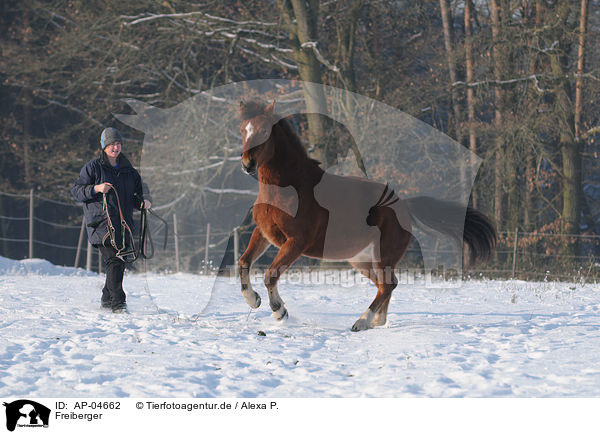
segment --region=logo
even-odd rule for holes
[[[9,431],[14,431],[16,427],[48,427],[50,414],[51,410],[43,405],[31,400],[19,400],[9,403],[2,403],[6,408],[6,426]]]

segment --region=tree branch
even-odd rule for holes
[[[56,105],[63,108],[73,111],[83,116],[88,119],[95,124],[103,128],[106,126],[93,117],[88,113],[82,110],[67,104],[64,104],[54,100],[48,99],[40,95],[36,95],[45,100],[51,105]]]
[[[298,68],[297,66],[286,62],[271,54],[271,59],[268,58],[256,52],[244,47],[238,45],[237,48],[241,51],[256,57],[257,58],[266,63],[272,64],[274,63],[284,67],[288,69],[297,70]]]
[[[317,59],[321,63],[325,66],[330,70],[334,72],[339,73],[340,71],[338,67],[328,62],[320,52],[317,47],[317,41],[308,41],[301,44],[301,48],[308,48],[312,49]]]
[[[554,91],[551,89],[546,89],[540,88],[539,83],[539,78],[537,74],[533,74],[526,77],[517,78],[513,79],[501,80],[493,79],[495,80],[485,80],[477,82],[468,83],[464,81],[456,81],[450,85],[453,87],[460,86],[464,86],[469,88],[476,87],[483,85],[496,85],[500,86],[505,85],[531,80],[535,83],[537,91],[541,93],[548,93]],[[549,79],[549,77],[543,77]]]
[[[277,2],[287,28],[294,36],[297,36],[294,25],[291,18],[292,14],[292,10],[290,6],[287,2],[287,0],[277,0]]]
[[[583,134],[581,136],[581,140],[585,140],[591,136],[596,134],[600,133],[600,126],[597,126],[590,129]]]
[[[201,11],[194,11],[192,12],[184,13],[162,14],[151,15],[140,18],[129,16],[121,16],[121,18],[125,20],[134,18],[138,18],[132,21],[123,23],[128,26],[130,26],[157,19],[172,18],[185,18],[200,15],[218,21],[225,22],[237,25],[248,25],[277,26],[278,23],[263,22],[257,21],[237,21],[227,18],[211,15]]]

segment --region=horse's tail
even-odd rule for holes
[[[496,244],[497,236],[494,226],[488,217],[471,207],[467,207],[466,212],[464,207],[457,203],[439,200],[429,197],[421,196],[412,198],[406,200],[412,220],[419,226],[425,226],[452,237],[458,241],[464,241],[469,247],[471,263],[488,260]]]
[[[399,198],[395,195],[394,190],[390,189],[387,183],[379,199],[375,205],[370,208],[368,216],[366,221],[369,226],[378,226],[379,212],[385,207],[389,207],[399,201]]]

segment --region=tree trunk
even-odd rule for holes
[[[532,230],[534,226],[534,221],[536,205],[536,200],[533,194],[536,182],[535,155],[534,150],[529,147],[525,151],[525,176],[523,188],[523,212],[523,223],[525,230]],[[532,46],[535,47],[539,44],[539,39],[538,35],[543,23],[543,9],[542,0],[535,0],[535,29],[532,41]],[[538,51],[532,50],[528,70],[529,75],[534,75],[537,70]],[[537,92],[533,89],[533,85],[529,86],[530,111],[533,110],[538,104]]]
[[[28,188],[32,188],[31,152],[31,125],[32,97],[30,89],[24,89],[23,102],[23,155],[25,182]]]
[[[346,92],[341,106],[351,130],[355,131],[356,127],[354,121],[356,114],[356,106],[353,92],[356,92],[356,79],[354,67],[354,58],[356,34],[356,26],[362,9],[364,5],[364,0],[354,0],[346,19],[337,25],[337,38],[339,65],[341,79],[343,88],[351,92]],[[366,169],[358,148],[355,141],[351,139],[351,150],[355,156],[356,162],[361,171],[366,174]]]
[[[450,0],[440,0],[440,5],[443,27],[444,39],[450,82],[451,103],[454,122],[454,133],[456,141],[462,146],[463,142],[462,119],[458,88],[456,86],[457,78],[456,55],[454,48],[454,41],[453,20],[450,5]],[[468,162],[464,161],[457,161],[460,179],[460,190],[467,192],[472,187],[467,180],[467,168]]]
[[[581,125],[583,101],[583,77],[585,62],[585,39],[587,31],[587,19],[588,15],[587,0],[581,0],[578,47],[577,70],[575,102],[573,121],[574,138],[571,134],[561,134],[561,152],[563,163],[563,205],[562,216],[563,224],[562,229],[564,233],[578,234],[580,226],[582,193],[581,188],[582,183],[581,132]],[[568,87],[563,86],[559,94],[561,107],[565,121],[570,118],[566,110],[570,103]],[[576,255],[578,251],[578,243],[574,242],[565,245],[565,251],[569,254]],[[556,67],[557,74],[564,70],[564,63],[556,61],[560,67]]]
[[[584,74],[585,66],[585,40],[587,32],[588,8],[588,0],[581,0],[580,21],[579,31],[578,50],[577,68],[575,108],[574,126],[575,138],[579,141],[581,137],[581,123],[583,107],[583,98],[582,94],[583,90],[583,79],[582,74]]]
[[[31,139],[30,141],[33,97],[30,89],[28,88],[29,84],[25,76],[25,85],[23,89],[23,156],[24,168],[25,182],[28,188],[32,188],[31,152]],[[30,26],[30,10],[28,7],[24,13],[23,22],[25,38],[23,39],[24,51],[28,50],[29,36],[33,31]]]
[[[294,35],[297,41],[295,52],[295,59],[298,65],[300,78],[303,82],[303,87],[308,113],[307,117],[309,128],[309,142],[313,149],[312,156],[324,163],[328,162],[327,150],[325,141],[326,123],[326,118],[318,113],[327,113],[327,106],[323,89],[320,83],[322,82],[321,65],[309,43],[318,42],[318,34],[317,27],[319,7],[319,0],[291,0],[292,11],[286,5],[286,0],[279,1],[280,7],[289,17],[289,25],[293,26]],[[291,11],[295,19],[291,19]],[[317,86],[311,83],[318,83]]]
[[[503,198],[504,194],[503,183],[503,173],[504,153],[502,135],[502,124],[503,96],[501,87],[497,85],[494,88],[494,103],[495,107],[494,114],[494,123],[496,135],[495,146],[495,151],[496,158],[494,164],[494,220],[499,227],[503,224]],[[491,8],[490,12],[492,24],[492,40],[493,46],[492,50],[494,79],[499,81],[502,77],[501,71],[503,62],[500,47],[500,33],[501,21],[500,23],[501,9],[500,0],[491,0]]]
[[[588,10],[588,0],[581,0],[580,19],[578,49],[575,107],[574,126],[575,138],[578,150],[581,154],[584,144],[582,140],[582,127],[583,105],[583,75],[585,72],[585,42],[587,34]],[[579,190],[579,208],[584,210],[585,203],[585,199],[580,188],[583,179],[584,167],[584,161],[579,154],[578,158],[580,162],[580,169],[578,192]],[[580,210],[578,215],[581,216],[581,210]],[[593,228],[593,219],[589,218],[592,222]]]
[[[571,90],[566,76],[568,60],[566,54],[569,48],[566,38],[567,29],[566,29],[570,5],[566,2],[558,5],[558,23],[557,28],[560,33],[551,38],[559,41],[558,50],[550,56],[552,75],[556,84],[554,88],[557,122],[560,127],[559,144],[562,160],[562,192],[563,206],[561,214],[561,232],[568,234],[578,234],[580,225],[581,199],[581,161],[580,142],[575,138],[574,119],[574,107],[571,97]],[[574,239],[563,244],[563,255],[576,255],[578,243]]]
[[[474,77],[473,54],[473,47],[472,10],[473,6],[471,0],[465,0],[464,22],[465,26],[465,54],[466,76],[466,81],[467,85],[472,84]],[[467,117],[469,140],[469,148],[472,153],[477,154],[477,139],[475,127],[475,90],[471,87],[467,86]],[[478,208],[478,199],[475,187],[473,187],[472,194],[472,206]]]
[[[463,136],[461,126],[461,112],[458,97],[458,90],[454,84],[457,80],[456,63],[455,55],[453,46],[454,44],[454,39],[453,22],[450,7],[450,0],[440,0],[440,5],[443,27],[444,41],[450,81],[451,101],[454,118],[454,123],[455,137],[458,142],[462,144]]]

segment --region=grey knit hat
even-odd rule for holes
[[[102,131],[101,136],[101,146],[104,151],[105,147],[115,142],[123,143],[123,139],[119,131],[115,128],[107,128]]]

